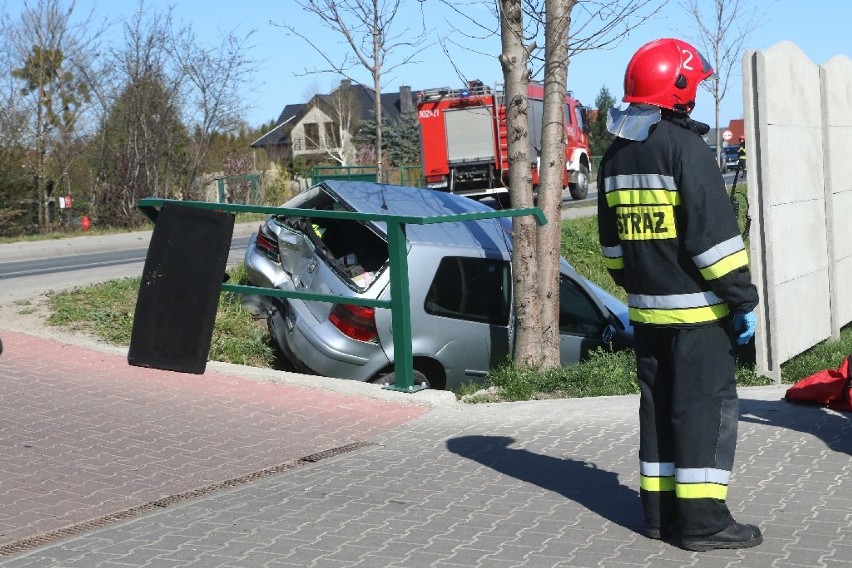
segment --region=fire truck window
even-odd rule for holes
[[[531,148],[536,152],[529,157],[534,161],[541,151],[542,122],[543,106],[543,101],[534,99],[528,99],[528,137]]]
[[[424,309],[428,314],[503,326],[508,325],[511,296],[511,285],[509,263],[503,260],[463,257],[445,257],[440,263],[425,300]]]
[[[580,130],[584,130],[585,129],[583,113],[580,107],[575,107],[574,110],[578,126]]]
[[[559,304],[559,327],[560,333],[592,337],[598,336],[603,327],[603,317],[586,293],[574,282],[563,275],[560,279]]]

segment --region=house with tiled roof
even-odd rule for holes
[[[354,137],[364,120],[372,119],[375,100],[375,90],[345,78],[331,93],[314,95],[307,103],[286,105],[272,129],[252,143],[250,147],[265,149],[271,158],[282,163],[289,163],[294,159],[301,156],[307,164],[334,163],[341,165],[352,165],[355,157]],[[397,93],[381,93],[382,112],[386,124],[399,119],[402,113],[415,108],[415,100],[410,87],[403,85]]]

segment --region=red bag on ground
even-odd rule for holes
[[[850,376],[850,369],[852,356],[848,356],[837,370],[823,370],[797,382],[786,391],[785,399],[792,402],[817,404],[838,410],[852,411],[852,376]]]

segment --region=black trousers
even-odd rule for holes
[[[735,377],[735,359],[733,341],[726,324],[721,323],[708,326],[684,329],[636,325],[635,330],[637,369],[641,391],[640,406],[640,492],[648,526],[663,529],[677,525],[682,535],[707,535],[723,529],[732,521],[726,502],[728,481],[733,464],[737,438],[738,406]]]

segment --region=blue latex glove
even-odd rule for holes
[[[754,311],[746,313],[739,312],[735,313],[733,321],[734,330],[740,333],[737,338],[737,343],[740,345],[745,345],[751,340],[755,332],[756,318]]]

